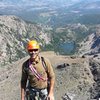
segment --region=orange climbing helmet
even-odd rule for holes
[[[29,41],[27,46],[27,50],[36,49],[40,49],[39,43],[35,40],[30,40],[32,41]]]

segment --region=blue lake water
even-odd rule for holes
[[[61,54],[70,54],[75,51],[76,44],[74,43],[76,42],[71,41],[73,42],[69,42],[61,43],[59,46],[59,50],[57,51]]]

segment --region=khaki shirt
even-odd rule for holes
[[[24,88],[26,87],[27,78],[29,81],[29,83],[31,87],[40,89],[47,88],[47,81],[42,80],[40,79],[41,80],[37,79],[37,78],[34,74],[29,67],[29,59],[23,63],[22,68],[22,72],[21,83],[21,87]],[[39,74],[44,78],[47,79],[47,72],[50,79],[54,79],[55,77],[55,75],[52,67],[48,59],[44,58],[46,65],[46,69],[44,68],[42,62],[41,58],[39,59],[35,59],[37,60],[32,63],[33,66],[31,67],[34,67],[38,73]]]

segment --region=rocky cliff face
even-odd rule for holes
[[[100,98],[100,27],[98,24],[98,28],[97,26],[96,32],[90,35],[89,35],[87,39],[84,39],[86,40],[82,42],[81,45],[82,46],[79,51],[80,51],[80,54],[83,55],[84,55],[89,58],[89,63],[91,72],[93,76],[94,81],[95,81],[92,88],[90,90],[91,96],[89,96],[93,99],[99,100],[97,99]]]
[[[90,68],[92,73],[94,77],[95,78],[93,78],[95,82],[93,86],[93,87],[90,92],[91,92],[91,98],[97,99],[100,98],[100,56],[99,54],[99,59],[98,59],[95,57],[89,60],[91,61],[89,62],[91,67]]]
[[[44,33],[43,28],[39,26],[41,25],[31,24],[27,23],[15,16],[0,16],[0,66],[6,65],[6,64],[10,62],[10,63],[15,61],[27,55],[26,54],[27,51],[25,50],[26,46],[26,42],[30,39],[36,39],[40,41],[40,43],[48,43],[48,39],[49,39],[46,33]]]
[[[94,55],[100,53],[100,26],[98,26],[98,28],[95,33],[93,33],[86,38],[81,44],[80,46],[81,46],[80,50],[79,50],[81,54],[90,55]]]

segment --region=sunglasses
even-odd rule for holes
[[[36,52],[39,50],[37,49],[32,49],[27,51],[32,52],[34,52],[32,51]]]

